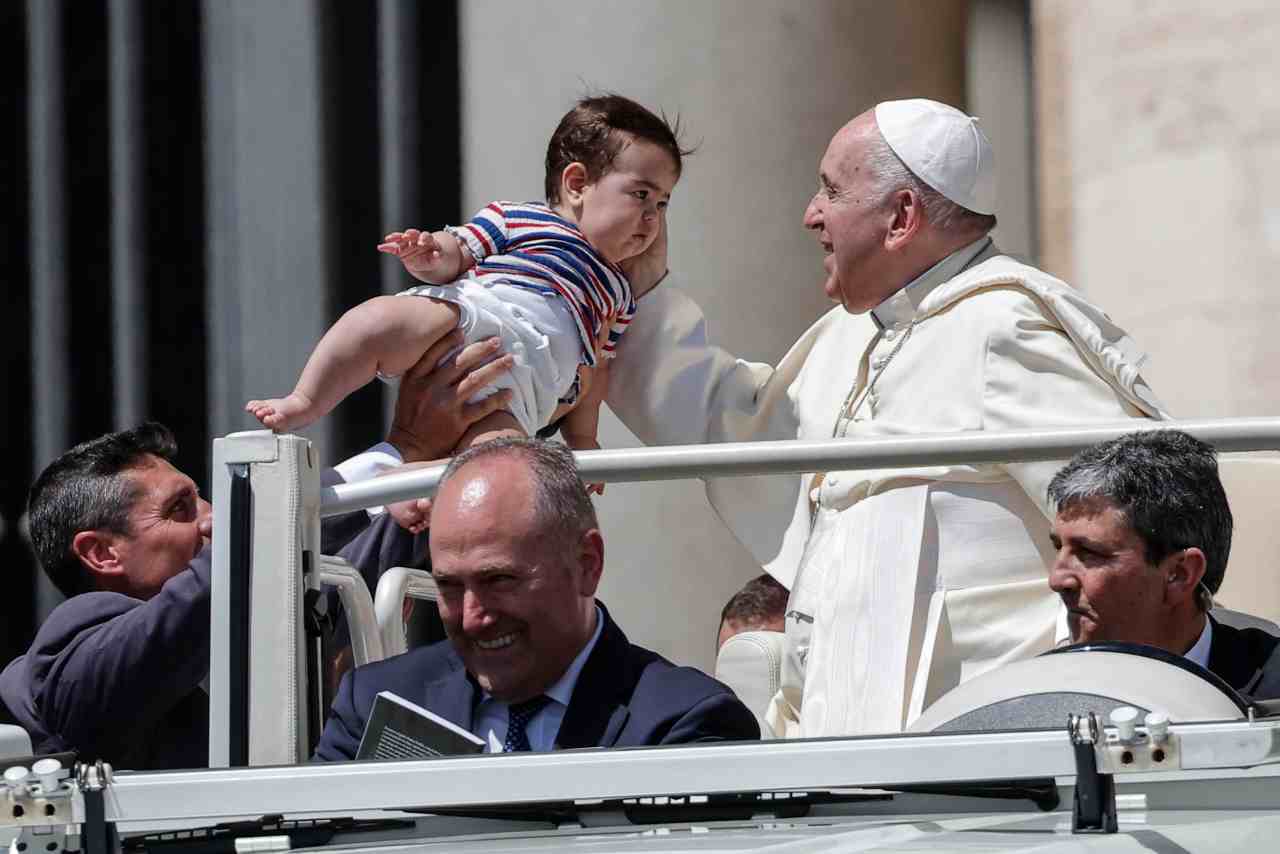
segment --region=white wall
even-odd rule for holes
[[[672,279],[702,303],[717,341],[745,358],[774,361],[827,306],[821,291],[821,251],[799,223],[816,182],[817,163],[832,133],[851,116],[889,97],[927,96],[960,104],[963,94],[964,2],[883,3],[877,2],[754,0],[727,2],[580,0],[546,3],[469,0],[461,5],[465,216],[493,198],[541,198],[545,144],[559,118],[584,92],[610,89],[682,118],[686,141],[699,145],[673,198],[670,215]],[[707,507],[700,482],[613,485],[599,501],[608,557],[602,597],[633,639],[681,661],[711,668],[719,609],[730,595],[759,570]],[[605,448],[635,445],[635,439],[608,414],[600,437]]]
[[[1280,190],[1280,52],[1280,10],[1268,0],[1230,0],[1209,4],[1180,0],[1151,4],[1105,0],[1040,0],[1035,4],[1037,101],[1043,144],[1040,155],[1044,256],[1049,267],[1098,301],[1152,356],[1143,373],[1170,409],[1181,418],[1268,415],[1280,411],[1280,377],[1274,368],[1280,358],[1280,340],[1272,328],[1280,307],[1274,272],[1280,262],[1280,211],[1273,190]]]

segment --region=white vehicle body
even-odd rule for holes
[[[318,554],[320,516],[430,493],[440,472],[432,469],[321,490],[311,445],[298,437],[249,432],[217,440],[214,451],[216,516],[210,704],[210,770],[134,774],[83,767],[73,781],[15,777],[0,794],[0,829],[26,854],[118,849],[120,839],[149,834],[144,849],[181,851],[193,828],[206,850],[278,850],[322,844],[334,850],[433,849],[456,851],[547,850],[569,846],[582,851],[756,850],[761,851],[1272,851],[1280,831],[1280,727],[1265,706],[1245,706],[1168,664],[1096,652],[1023,662],[1014,680],[976,679],[941,701],[930,731],[884,736],[445,758],[419,761],[304,764],[323,717],[306,626],[308,591],[336,581],[345,591],[358,658],[367,660],[385,653],[387,626],[378,627],[367,590],[344,582],[343,566]],[[580,453],[584,478],[605,481],[824,470],[960,459],[989,462],[1066,458],[1081,447],[1136,429],[1132,423],[1081,429],[823,442],[784,442]],[[1071,716],[1031,728],[963,732],[954,724],[968,713],[1055,692]],[[1280,449],[1280,419],[1233,419],[1174,424],[1228,452]],[[1122,702],[1151,712],[1173,707],[1172,724],[1107,726],[1106,712]],[[307,835],[336,817],[364,820],[326,839]],[[396,594],[429,595],[429,583],[395,573]]]

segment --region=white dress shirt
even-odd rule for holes
[[[582,669],[598,641],[603,629],[604,615],[596,604],[596,626],[593,635],[560,678],[543,693],[551,700],[531,718],[525,730],[532,751],[549,751],[554,749],[556,738]],[[486,752],[501,752],[506,738],[508,726],[508,704],[493,698],[483,691],[473,719],[473,732],[487,741]]]
[[[1206,617],[1205,626],[1195,644],[1183,656],[1204,668],[1209,670],[1209,658],[1212,640],[1212,620]]]
[[[389,442],[384,441],[334,466],[334,470],[348,483],[353,483],[377,476],[383,472],[403,464],[403,459],[399,451]],[[371,518],[380,514],[385,510],[382,505],[367,508],[367,513]]]

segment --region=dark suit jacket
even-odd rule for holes
[[[187,567],[165,583],[157,595],[145,602],[122,594],[98,591],[74,596],[57,607],[42,624],[29,651],[0,672],[0,698],[16,722],[29,732],[36,754],[77,750],[82,760],[103,759],[118,769],[190,768],[208,765],[208,697],[199,684],[209,669],[211,549],[207,548]],[[326,521],[322,528],[322,553],[343,555],[369,579],[375,579],[379,568],[412,563],[414,540],[383,513],[372,525],[363,511]],[[339,479],[331,472],[325,472],[325,483]]]
[[[654,652],[632,644],[602,606],[605,623],[599,639],[581,671],[556,740],[557,748],[657,745],[710,740],[743,740],[760,738],[757,720],[726,686],[694,668],[676,666]],[[354,758],[373,702],[379,691],[389,690],[471,731],[478,693],[449,641],[444,641],[358,668],[343,678],[314,758],[331,761]]]
[[[1208,669],[1230,684],[1236,691],[1254,700],[1280,699],[1280,639],[1258,628],[1237,629],[1214,620]]]

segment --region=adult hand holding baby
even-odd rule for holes
[[[619,265],[629,282],[634,296],[638,299],[658,285],[668,273],[668,243],[666,209],[660,212],[659,230],[651,246],[642,253],[622,261]]]
[[[462,349],[462,332],[455,330],[434,344],[401,379],[392,426],[386,440],[396,447],[405,462],[437,460],[448,456],[464,433],[477,422],[510,404],[511,390],[505,389],[474,403],[467,402],[477,391],[491,384],[511,369],[515,358],[500,351],[501,340],[495,337],[476,342]]]
[[[492,383],[511,368],[514,358],[500,351],[501,340],[496,337],[478,341],[462,349],[463,334],[456,330],[435,343],[401,379],[392,426],[386,440],[400,452],[405,465],[382,473],[392,474],[432,464],[451,454],[463,434],[474,424],[492,413],[509,405],[512,392],[507,388],[474,403],[467,402],[480,389]],[[429,526],[431,498],[420,498],[388,505],[388,510],[401,526],[413,533],[420,533]]]

